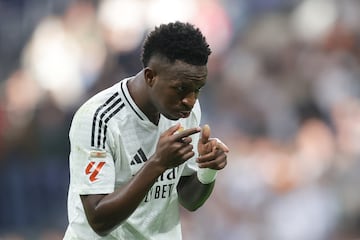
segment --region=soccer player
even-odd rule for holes
[[[193,212],[204,203],[212,192],[217,171],[226,167],[228,147],[216,138],[210,138],[210,129],[208,125],[199,127],[201,114],[198,98],[199,91],[206,84],[208,55],[212,54],[209,46],[199,29],[188,23],[175,22],[158,26],[149,34],[144,42],[142,56],[143,69],[136,75],[125,79],[89,99],[75,114],[69,134],[71,146],[70,159],[70,182],[68,200],[68,211],[69,223],[64,239],[120,239],[127,240],[136,239],[177,240],[182,238],[179,214],[179,204]]]

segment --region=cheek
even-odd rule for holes
[[[176,98],[176,94],[172,91],[170,90],[172,89],[164,88],[159,88],[157,89],[156,90],[156,94],[157,98],[162,100],[163,101],[170,100]]]
[[[163,104],[167,106],[176,105],[179,101],[178,96],[173,94],[163,93],[160,97],[161,100]]]
[[[166,106],[170,105],[174,102],[176,101],[176,96],[172,94],[168,91],[162,89],[158,89],[155,93],[154,91],[153,99],[155,103],[156,101],[156,105],[161,106]]]

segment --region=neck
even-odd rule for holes
[[[160,118],[160,114],[152,104],[147,91],[147,87],[143,76],[143,71],[141,71],[132,79],[128,82],[128,86],[129,92],[134,101],[139,108],[147,117],[150,121],[156,125],[158,125],[159,120]]]

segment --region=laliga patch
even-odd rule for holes
[[[87,166],[86,165],[85,174],[89,176],[89,178],[90,182],[94,182],[94,181],[98,180],[97,176],[100,172],[105,164],[105,162],[99,162],[97,163],[93,161],[91,161]]]

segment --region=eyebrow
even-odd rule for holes
[[[190,74],[185,73],[187,72],[182,72],[181,75],[188,79],[197,81],[201,81],[207,78],[207,72],[205,72],[202,74],[196,74],[198,75]]]
[[[199,83],[195,82],[191,80],[175,80],[174,82],[174,86],[183,86],[196,89],[198,90],[205,86],[206,84],[205,82],[201,82],[201,84],[199,80]]]

